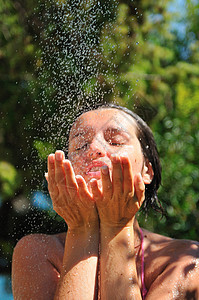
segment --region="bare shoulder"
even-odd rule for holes
[[[41,234],[32,234],[25,236],[21,239],[19,241],[14,249],[13,258],[14,259],[16,255],[17,257],[22,255],[24,258],[24,255],[30,257],[40,257],[40,258],[44,255],[48,255],[49,258],[54,255],[59,256],[59,255],[63,255],[66,233],[62,233],[53,235]]]
[[[148,299],[153,299],[149,297],[151,295],[154,299],[158,293],[162,292],[161,299],[199,299],[199,288],[198,284],[199,272],[199,242],[188,240],[178,240],[152,233],[144,230],[146,249],[145,271],[146,279],[146,284],[149,289]]]
[[[32,299],[53,299],[56,288],[60,275],[64,251],[64,244],[66,233],[54,235],[38,234],[31,234],[24,237],[18,242],[13,252],[12,267],[12,276],[13,294],[16,299],[24,300],[29,298],[31,294]]]
[[[30,234],[23,237],[19,240],[16,246],[18,247],[20,244],[20,246],[25,244],[27,243],[29,244],[30,242],[32,247],[35,243],[42,243],[42,244],[47,242],[51,244],[58,243],[63,243],[65,239],[66,235],[65,231],[64,233],[55,234],[51,235],[45,234]]]
[[[181,261],[187,259],[199,258],[199,242],[191,240],[183,239],[175,239],[154,233],[150,232],[146,230],[143,230],[145,238],[145,246],[147,256],[151,256],[155,258],[160,259],[163,257],[167,257],[167,262]]]

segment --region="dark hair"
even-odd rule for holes
[[[153,170],[154,174],[153,179],[151,183],[145,186],[145,199],[143,204],[142,209],[147,213],[150,208],[163,213],[163,209],[161,205],[157,196],[157,191],[161,183],[161,166],[160,162],[157,148],[152,131],[151,130],[144,120],[135,113],[125,107],[124,107],[110,103],[106,104],[99,104],[94,107],[85,109],[77,114],[80,116],[81,114],[91,110],[114,108],[122,111],[131,116],[135,120],[137,127],[137,137],[140,143],[145,160],[146,158],[151,163]]]

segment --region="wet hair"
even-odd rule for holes
[[[93,110],[113,108],[113,109],[117,109],[124,112],[129,115],[133,118],[136,124],[137,130],[137,137],[140,143],[142,151],[144,158],[150,162],[152,166],[154,174],[153,178],[150,184],[145,185],[145,199],[142,206],[142,209],[146,214],[151,208],[163,214],[163,209],[159,200],[157,194],[158,189],[161,183],[161,166],[157,148],[155,140],[153,134],[151,130],[144,120],[135,113],[125,107],[124,107],[110,103],[98,105],[94,107],[85,109],[78,114],[79,116],[83,113]]]

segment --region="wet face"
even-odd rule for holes
[[[90,111],[83,114],[78,118],[72,127],[69,139],[69,158],[71,161],[76,175],[78,174],[83,176],[87,183],[94,177],[95,178],[100,181],[100,168],[104,165],[108,165],[111,174],[112,169],[111,162],[107,154],[119,154],[126,153],[130,160],[132,167],[133,174],[141,173],[143,169],[144,159],[142,152],[141,146],[136,134],[136,124],[133,118],[124,112],[113,108],[103,109]]]

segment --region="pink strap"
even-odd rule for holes
[[[147,291],[144,281],[144,238],[142,229],[140,227],[141,241],[141,277],[142,291],[142,295],[143,299],[145,299],[147,292]]]

